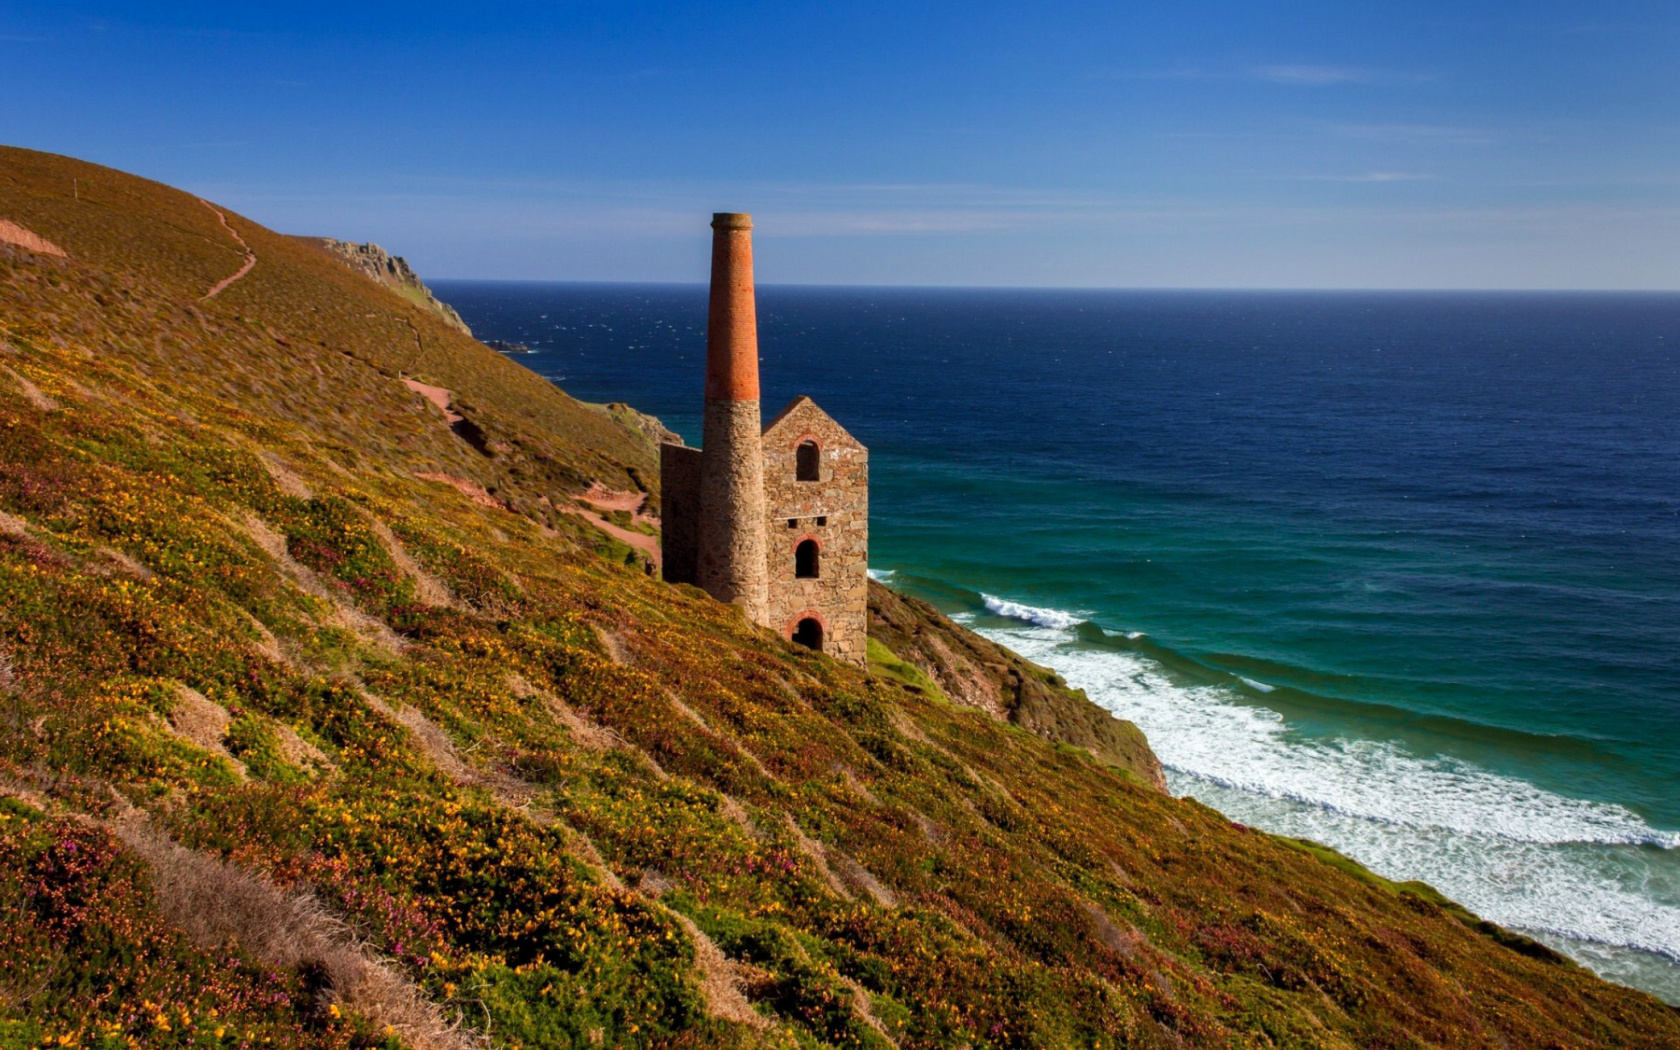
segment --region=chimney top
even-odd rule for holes
[[[711,225],[714,232],[707,339],[707,367],[705,394],[707,401],[757,401],[759,397],[757,333],[751,245],[751,218],[745,213],[715,213]]]

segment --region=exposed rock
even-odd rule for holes
[[[453,327],[470,336],[471,331],[452,306],[439,300],[423,282],[403,257],[391,255],[379,245],[370,243],[361,244],[329,238],[318,238],[317,243],[358,271],[409,299],[432,310]]]
[[[654,449],[665,443],[684,445],[683,439],[664,425],[656,416],[638,411],[625,403],[613,402],[603,406],[607,413],[617,422],[645,438]]]

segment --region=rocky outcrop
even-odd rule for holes
[[[668,443],[679,445],[684,444],[683,439],[664,425],[656,416],[639,411],[622,402],[612,402],[603,406],[610,417],[622,425],[641,436],[656,450],[660,444]]]
[[[423,282],[403,257],[391,255],[379,245],[370,243],[361,244],[329,238],[318,238],[317,243],[358,271],[406,298],[432,310],[464,334],[471,335],[470,329],[450,305],[439,300]]]
[[[869,584],[869,637],[934,681],[951,701],[982,710],[997,719],[1007,721],[1049,741],[1085,749],[1100,760],[1132,772],[1140,780],[1165,792],[1163,769],[1138,727],[1097,706],[1053,671],[1033,663],[950,620],[929,603],[898,593],[874,581]]]

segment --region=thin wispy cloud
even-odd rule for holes
[[[1285,176],[1280,178],[1299,181],[1316,181],[1358,183],[1382,183],[1424,181],[1433,180],[1437,176],[1427,173],[1384,171],[1373,171],[1356,174],[1312,174]]]
[[[1435,79],[1434,73],[1403,71],[1326,64],[1271,63],[1245,67],[1215,67],[1188,65],[1165,69],[1143,70],[1099,69],[1088,74],[1089,79],[1110,80],[1222,81],[1236,82],[1257,81],[1296,87],[1330,87],[1339,85],[1410,84],[1424,83]]]
[[[1377,75],[1369,70],[1345,67],[1318,65],[1264,65],[1253,68],[1250,72],[1254,77],[1279,84],[1302,86],[1325,86],[1349,83],[1369,83],[1377,79]]]
[[[1388,124],[1333,124],[1329,128],[1333,133],[1344,137],[1376,141],[1416,143],[1427,142],[1448,144],[1477,145],[1492,143],[1504,137],[1501,133],[1481,128],[1444,125]]]

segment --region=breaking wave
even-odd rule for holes
[[[1198,798],[1244,824],[1326,843],[1391,879],[1425,881],[1485,918],[1547,940],[1612,977],[1639,968],[1648,988],[1653,965],[1668,971],[1680,958],[1680,886],[1673,877],[1680,834],[1654,827],[1624,806],[1561,795],[1527,781],[1447,756],[1414,754],[1397,742],[1310,736],[1293,730],[1282,715],[1234,688],[1239,681],[1265,695],[1276,688],[1233,675],[1230,685],[1186,685],[1155,660],[1087,625],[1071,636],[1067,629],[1084,621],[1068,612],[1027,607],[985,596],[987,611],[1023,622],[999,627],[971,614],[963,618],[987,637],[1057,671],[1101,706],[1141,726],[1164,766],[1173,792]],[[1680,978],[1659,978],[1667,999],[1680,998]]]
[[[1031,606],[986,594],[980,594],[981,598],[987,610],[997,616],[1024,621],[1042,627],[1060,630],[1071,628],[1085,622],[1085,618],[1057,610]]]

